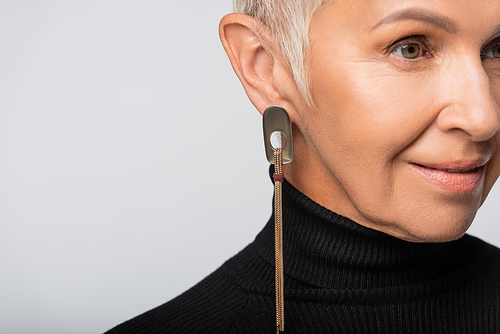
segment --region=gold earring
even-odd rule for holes
[[[276,298],[276,319],[277,333],[284,331],[284,281],[283,258],[283,238],[282,227],[283,221],[282,212],[282,185],[284,181],[283,164],[290,163],[293,159],[293,145],[290,119],[285,109],[277,106],[271,106],[264,111],[263,118],[264,140],[267,160],[272,164],[274,164],[275,170],[273,175],[275,187],[274,201],[275,221],[275,276]]]

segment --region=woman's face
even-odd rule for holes
[[[301,184],[304,192],[323,205],[364,225],[410,241],[442,241],[456,239],[465,232],[500,173],[498,146],[500,118],[498,103],[500,98],[500,1],[496,0],[397,0],[338,0],[317,12],[310,27],[311,47],[309,58],[312,95],[318,110],[298,113],[296,120],[304,144],[299,146],[296,155],[300,162],[300,149],[306,158],[302,167],[296,166],[309,178]]]

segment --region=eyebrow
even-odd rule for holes
[[[388,24],[393,22],[410,19],[424,22],[432,26],[443,29],[449,33],[456,34],[458,31],[458,27],[456,23],[444,16],[443,16],[425,11],[414,9],[409,9],[405,10],[402,10],[391,14],[382,19],[380,22],[373,26],[370,30],[377,28],[382,25]]]

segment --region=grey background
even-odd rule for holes
[[[218,21],[231,10],[230,0],[152,1],[54,1],[2,0],[0,7],[0,333],[100,333],[121,322],[171,299],[200,280],[251,241],[266,222],[271,212],[272,185],[268,178],[261,136],[261,118],[248,101],[218,41]],[[479,213],[470,233],[500,246],[499,209],[500,190],[496,187]]]

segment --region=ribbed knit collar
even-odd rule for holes
[[[458,240],[444,243],[413,243],[404,241],[375,230],[366,228],[319,205],[301,193],[285,180],[283,187],[283,218],[284,264],[285,276],[292,277],[304,283],[320,288],[348,290],[359,290],[393,288],[414,285],[428,284],[433,282],[437,285],[448,284],[457,279],[461,281],[475,271],[472,267],[479,266],[481,249],[471,249],[476,243],[472,242],[473,238],[467,235]],[[274,212],[265,228],[257,237],[255,243],[257,250],[266,261],[274,265]]]

